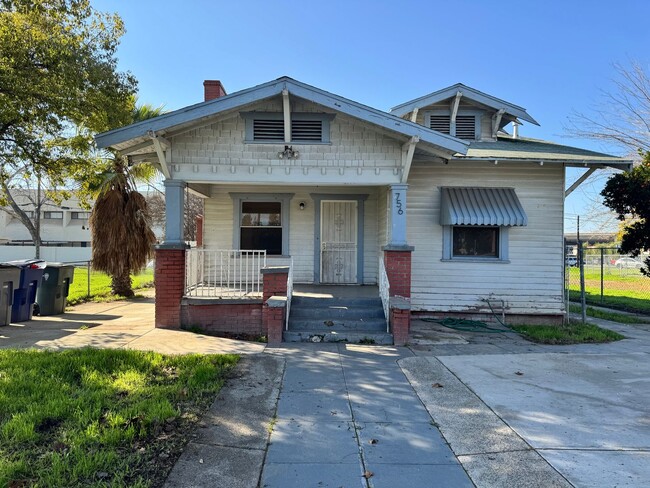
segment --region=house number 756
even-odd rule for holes
[[[403,215],[404,212],[402,202],[400,198],[401,194],[402,193],[397,192],[395,195],[395,203],[397,210],[397,214],[399,215]]]

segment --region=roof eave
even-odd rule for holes
[[[482,162],[487,161],[492,162],[496,161],[500,163],[503,162],[518,162],[541,163],[562,164],[573,167],[589,167],[593,166],[600,167],[609,167],[617,169],[629,170],[633,167],[633,160],[609,160],[605,159],[601,160],[596,159],[590,160],[571,159],[561,158],[513,158],[494,156],[478,157],[468,156],[460,154],[455,154],[453,159],[465,161],[478,161]]]

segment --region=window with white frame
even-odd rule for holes
[[[74,220],[85,220],[89,219],[90,215],[90,212],[73,211],[75,212],[71,212],[71,219]]]
[[[291,144],[317,144],[330,142],[330,122],[335,114],[317,113],[291,113]],[[241,114],[246,123],[245,142],[285,143],[284,124],[284,113],[270,112],[247,112]]]

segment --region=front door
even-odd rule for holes
[[[321,206],[321,282],[335,284],[357,284],[357,201],[329,201],[323,200]]]

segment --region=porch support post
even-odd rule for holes
[[[390,289],[390,311],[389,324],[395,345],[403,345],[407,342],[410,329],[411,266],[411,259],[414,248],[408,245],[407,238],[406,200],[408,185],[404,184],[390,185],[390,235],[388,245],[384,247],[384,263]]]
[[[155,328],[164,328],[179,329],[182,323],[181,312],[181,302],[185,289],[185,267],[186,251],[185,247],[162,244],[156,247],[155,254],[155,264],[154,283],[156,292],[155,309]]]
[[[390,220],[391,224],[390,229],[390,233],[389,246],[394,247],[407,246],[407,232],[406,201],[408,185],[404,184],[395,184],[390,186]]]
[[[183,238],[184,216],[184,192],[186,185],[185,181],[166,179],[164,183],[165,189],[166,218],[165,239],[164,244],[167,246],[171,245],[175,246],[186,245]]]

